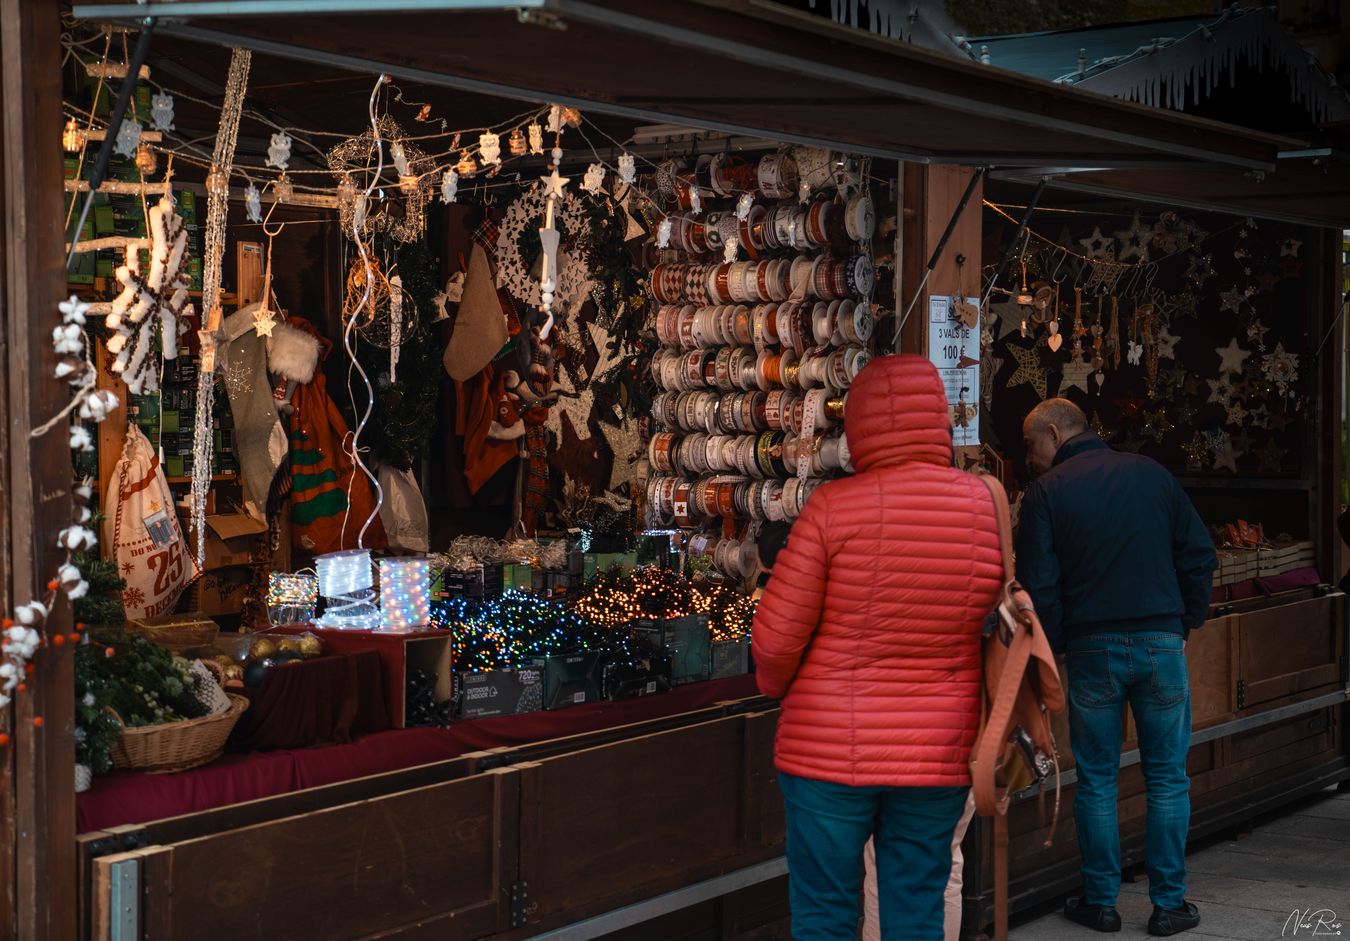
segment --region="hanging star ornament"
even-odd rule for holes
[[[1000,340],[1009,333],[1021,331],[1026,315],[1026,309],[1012,300],[989,304],[990,315],[987,321],[991,326],[995,326],[995,339]]]
[[[1226,347],[1215,348],[1215,352],[1221,357],[1220,373],[1230,373],[1241,375],[1243,371],[1243,363],[1251,355],[1250,351],[1241,349],[1238,345],[1238,341],[1235,336]]]
[[[1290,238],[1283,240],[1280,246],[1280,257],[1298,257],[1303,243],[1301,240]]]
[[[1143,435],[1152,438],[1155,442],[1160,444],[1168,433],[1176,427],[1168,420],[1165,407],[1152,412],[1143,412],[1144,422],[1141,430]]]
[[[1248,340],[1256,345],[1258,349],[1264,352],[1265,348],[1265,337],[1269,330],[1259,319],[1254,321],[1248,326],[1247,333]]]
[[[1216,273],[1212,263],[1212,255],[1193,255],[1190,259],[1186,278],[1198,288],[1203,288],[1206,281],[1213,277]]]
[[[1262,359],[1262,368],[1265,379],[1275,385],[1282,396],[1288,396],[1291,386],[1298,381],[1299,355],[1287,352],[1282,342],[1277,344],[1274,352],[1265,355]]]
[[[1234,393],[1231,376],[1225,373],[1217,379],[1205,380],[1211,391],[1207,401],[1212,404],[1219,404],[1226,408],[1228,403],[1232,400]]]
[[[1159,359],[1165,359],[1176,360],[1175,350],[1180,338],[1170,332],[1169,326],[1159,328],[1156,338]]]
[[[570,177],[562,177],[555,166],[550,175],[539,178],[544,186],[544,196],[561,200],[565,197],[564,189],[570,181]]]
[[[1092,372],[1092,367],[1087,363],[1083,361],[1081,351],[1072,357],[1062,368],[1059,395],[1063,396],[1071,388],[1079,388],[1085,395],[1089,393],[1088,380]]]
[[[1186,461],[1188,469],[1202,469],[1209,452],[1209,447],[1201,433],[1197,431],[1190,443],[1183,445],[1182,449],[1186,457]]]
[[[276,322],[271,311],[264,306],[262,306],[256,311],[253,326],[258,337],[272,337]]]
[[[1239,401],[1228,404],[1225,424],[1241,427],[1244,421],[1250,414],[1245,408],[1242,402]]]
[[[1144,226],[1141,221],[1140,215],[1135,213],[1131,228],[1115,232],[1115,238],[1122,244],[1117,254],[1118,260],[1123,261],[1136,258],[1142,263],[1149,261],[1149,245],[1153,238],[1154,232],[1154,226]]]
[[[1113,249],[1113,240],[1103,235],[1099,226],[1095,226],[1092,235],[1078,240],[1079,244],[1085,249],[1085,253],[1091,258],[1100,259],[1107,257],[1108,250]]]
[[[1230,290],[1221,292],[1220,296],[1221,300],[1221,312],[1227,311],[1231,311],[1236,314],[1240,314],[1242,307],[1247,301],[1249,291],[1240,291],[1235,284]]]
[[[1225,440],[1223,444],[1214,449],[1214,458],[1213,469],[1218,470],[1225,469],[1235,474],[1237,473],[1236,459],[1237,455],[1231,440]]]
[[[1045,400],[1047,393],[1046,370],[1041,364],[1039,345],[1028,348],[1009,343],[1008,350],[1019,364],[1005,387],[1010,389],[1028,383],[1037,393],[1040,399]]]

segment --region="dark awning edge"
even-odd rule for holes
[[[185,0],[175,4],[81,3],[75,15],[101,20],[160,15],[163,33],[220,45],[235,45],[283,57],[397,76],[407,80],[531,102],[554,101],[646,123],[671,123],[925,163],[958,163],[1014,166],[1051,162],[1076,166],[1169,166],[1192,160],[1269,170],[1279,149],[1302,143],[1201,119],[1169,114],[960,60],[752,0],[689,0],[657,3],[652,0],[543,0],[544,14],[606,32],[614,42],[651,51],[654,57],[690,54],[716,55],[760,83],[780,76],[785,84],[816,80],[834,91],[853,89],[875,96],[875,107],[965,124],[966,137],[945,148],[933,140],[920,142],[910,128],[861,119],[852,127],[813,128],[808,117],[778,123],[734,102],[670,103],[606,87],[602,101],[588,95],[577,82],[518,81],[508,63],[475,62],[473,69],[424,68],[398,61],[389,18],[373,20],[369,55],[350,55],[341,49],[323,48],[323,21],[311,20],[298,30],[299,12],[288,21],[283,11],[309,9],[314,0],[276,0],[271,16],[249,23],[220,19],[208,26],[184,20],[184,12],[237,18],[254,0]],[[532,29],[487,0],[333,0],[328,10],[436,8],[440,30],[490,13],[500,18],[501,31]],[[988,152],[970,145],[974,127],[981,117],[991,143]],[[1028,152],[1037,130],[1065,146],[1049,144],[1043,157]],[[567,32],[539,32],[564,45]],[[578,71],[586,68],[583,48],[575,51]],[[451,7],[469,12],[446,14]]]

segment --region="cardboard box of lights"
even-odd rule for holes
[[[749,576],[756,565],[753,539],[724,538],[730,531],[745,535],[754,522],[794,520],[819,482],[852,469],[842,425],[847,388],[869,360],[874,313],[871,299],[875,280],[871,249],[876,214],[855,160],[823,151],[799,148],[766,155],[753,165],[724,154],[707,158],[691,173],[668,163],[658,172],[658,186],[674,206],[658,237],[658,262],[650,272],[649,289],[656,302],[653,326],[662,346],[649,365],[660,391],[652,403],[653,433],[648,443],[647,523],[693,529],[731,520],[690,540],[690,554],[708,556],[729,577]],[[735,210],[698,212],[721,198],[734,202]]]

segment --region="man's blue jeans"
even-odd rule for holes
[[[969,787],[855,787],[778,773],[785,806],[793,941],[854,941],[858,932],[863,875],[863,850],[869,837],[875,836],[882,941],[942,941],[944,892],[951,871],[951,839],[964,808]]]
[[[1117,790],[1124,707],[1128,701],[1137,728],[1142,770],[1147,788],[1147,865],[1152,903],[1168,909],[1180,908],[1185,896],[1185,849],[1190,817],[1189,780],[1185,769],[1191,731],[1191,706],[1183,637],[1172,633],[1105,633],[1072,637],[1069,642],[1067,664],[1072,750],[1076,761],[1077,785],[1074,807],[1081,855],[1085,905],[1114,907],[1120,884],[1120,844],[1117,817]]]

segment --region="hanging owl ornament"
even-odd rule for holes
[[[250,182],[245,192],[245,206],[247,217],[251,223],[260,223],[262,219],[260,194],[255,184]]]
[[[480,135],[479,142],[479,153],[481,165],[485,168],[501,164],[501,148],[500,135],[489,132]]]
[[[600,192],[606,174],[606,170],[604,166],[598,163],[591,163],[585,173],[581,189],[587,192],[594,193]]]
[[[635,158],[632,154],[624,153],[618,158],[618,170],[619,176],[623,183],[631,185],[635,182],[636,174]]]
[[[445,170],[442,179],[441,192],[443,203],[450,204],[456,201],[459,180],[459,173],[453,168]]]
[[[287,169],[291,155],[292,139],[282,130],[281,132],[271,135],[266,164],[283,171]]]
[[[122,377],[132,394],[152,393],[158,389],[158,369],[151,352],[155,334],[155,321],[159,321],[162,358],[168,360],[175,359],[181,318],[188,314],[187,303],[190,284],[186,254],[187,230],[171,196],[165,195],[149,213],[151,240],[149,271],[143,275],[140,269],[140,246],[133,243],[127,247],[125,263],[114,273],[124,289],[114,300],[104,325],[113,333],[107,341],[107,349],[114,358],[110,371]]]
[[[160,132],[166,132],[174,130],[174,98],[168,94],[154,94],[152,98],[151,118],[154,125],[154,129]]]
[[[133,158],[136,154],[140,143],[141,127],[137,121],[132,119],[125,119],[120,127],[115,144],[116,153],[125,158]]]

